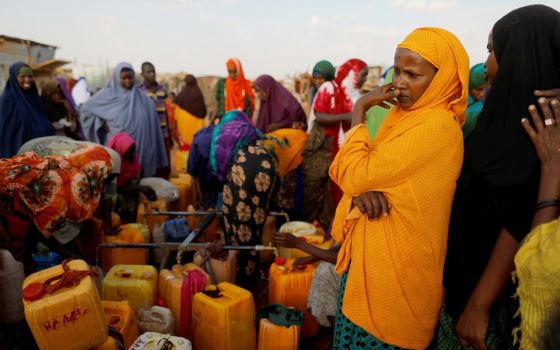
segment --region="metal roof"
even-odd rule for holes
[[[0,35],[0,42],[4,40],[6,40],[19,43],[22,41],[28,42],[31,45],[41,46],[50,48],[55,49],[59,48],[57,46],[41,43],[34,41],[21,38],[14,37],[5,35]]]

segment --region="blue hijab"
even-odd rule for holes
[[[114,70],[112,79],[105,88],[94,95],[85,102],[81,108],[81,116],[82,128],[87,140],[105,145],[116,133],[123,132],[128,134],[135,140],[144,178],[154,176],[158,168],[164,167],[169,164],[159,119],[154,102],[142,92],[136,84],[128,91],[121,86],[120,75],[124,68],[133,69],[129,63],[120,62]],[[103,126],[104,121],[110,129],[108,133],[104,131]]]
[[[0,158],[6,158],[14,156],[22,145],[28,141],[35,138],[54,135],[54,130],[48,118],[42,103],[35,83],[33,83],[30,89],[26,91],[22,90],[17,81],[17,77],[21,68],[28,65],[22,62],[16,62],[9,68],[9,78],[4,91],[0,99]]]

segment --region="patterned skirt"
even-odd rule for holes
[[[268,214],[269,207],[276,184],[276,166],[272,155],[258,142],[239,151],[232,165],[223,189],[223,209],[224,215],[223,219],[224,231],[228,242],[240,245],[255,245],[262,244],[263,227]],[[258,276],[256,269],[259,257],[255,251],[247,251],[241,250],[237,257],[237,281],[240,286],[248,288],[257,281]]]
[[[379,340],[362,328],[352,322],[342,314],[342,308],[343,298],[347,280],[348,272],[344,272],[342,276],[338,299],[338,305],[335,323],[333,350],[356,350],[360,349],[377,350],[395,350],[404,349],[382,342],[384,341]]]
[[[512,331],[518,322],[514,317],[515,312],[518,307],[518,303],[510,298],[498,303],[491,314],[485,341],[489,350],[513,350],[517,348],[514,344],[514,339]],[[434,339],[429,349],[432,350],[462,350],[473,349],[470,347],[461,347],[460,343],[455,331],[456,324],[450,315],[448,314],[444,305],[441,312],[439,325]]]

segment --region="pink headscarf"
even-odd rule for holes
[[[141,165],[138,159],[138,154],[136,153],[132,162],[125,161],[124,155],[130,148],[131,146],[135,144],[135,140],[130,136],[123,132],[119,132],[112,137],[108,142],[107,146],[113,149],[120,155],[121,159],[121,171],[117,179],[117,186],[119,187],[127,185],[131,180],[135,179],[139,176],[141,169]]]

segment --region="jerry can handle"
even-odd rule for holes
[[[156,310],[152,310],[154,309],[150,310],[150,318],[155,321],[164,321],[165,319],[164,315]]]
[[[175,348],[174,344],[168,339],[166,338],[162,338],[158,341],[157,346],[157,350],[171,350]],[[163,340],[163,344],[159,344],[162,342]]]
[[[212,285],[208,285],[210,286],[206,286],[205,290],[201,292],[203,293],[209,297],[212,298],[218,298],[222,297],[222,295],[218,287],[219,286]]]

